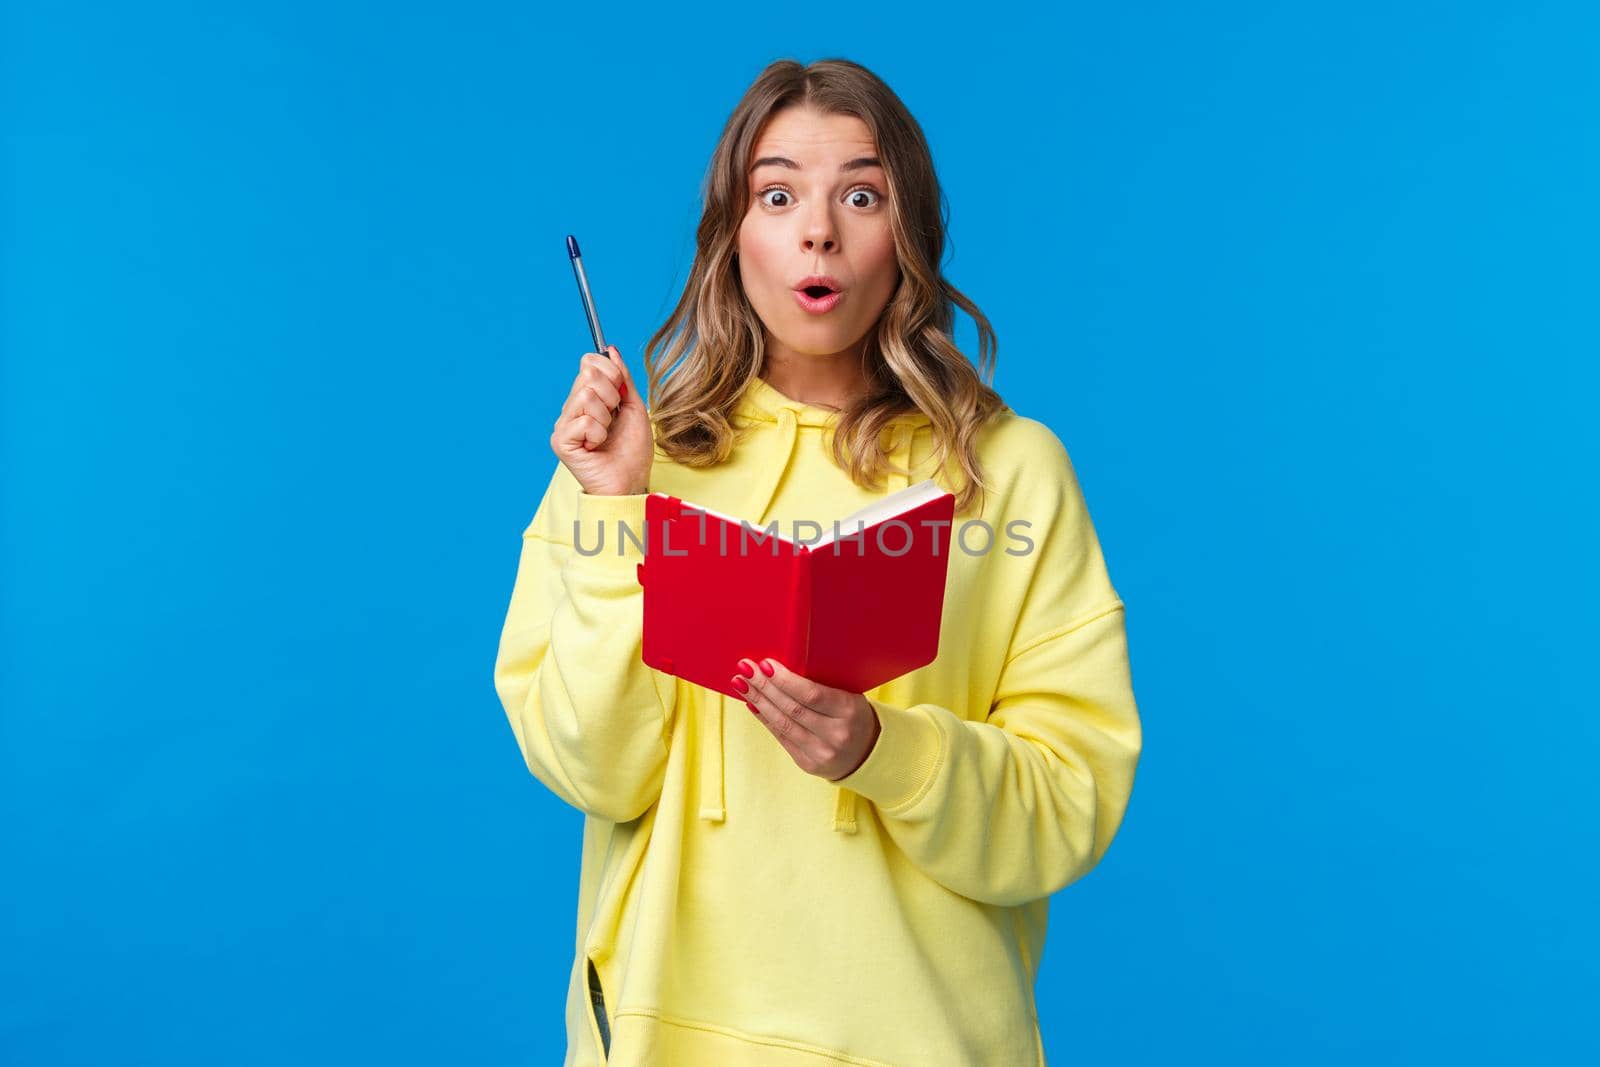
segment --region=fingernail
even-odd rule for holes
[[[755,669],[754,665],[749,659],[740,659],[738,666],[738,672],[746,678],[753,677]]]
[[[749,685],[742,676],[734,676],[731,681],[735,689],[742,694],[748,691]]]
[[[774,676],[774,669],[771,663],[770,659],[766,660],[763,660],[760,665],[762,672],[768,676]]]
[[[747,701],[745,703],[751,712],[759,718],[759,711],[754,705]]]

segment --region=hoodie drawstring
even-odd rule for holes
[[[726,717],[724,704],[729,698],[718,691],[709,730],[703,742],[704,754],[701,763],[700,793],[701,797],[700,818],[717,823],[725,820],[723,741],[723,730]]]
[[[721,822],[726,818],[725,793],[724,729],[728,696],[719,692],[712,708],[711,720],[703,734],[700,785],[701,805],[698,816],[708,821]],[[799,419],[793,409],[785,406],[778,409],[778,436],[772,457],[760,466],[766,476],[756,484],[740,513],[761,526],[793,459],[798,440]],[[886,484],[889,492],[899,491],[911,485],[911,446],[915,432],[913,427],[902,422],[894,425],[888,458],[897,469],[887,472]],[[853,833],[857,832],[856,795],[844,787],[836,787],[831,827],[836,832]]]
[[[901,423],[893,427],[895,436],[889,450],[889,457],[894,466],[902,469],[889,471],[886,477],[886,488],[891,493],[907,488],[911,483],[911,446],[914,435],[914,427]],[[857,831],[856,811],[857,807],[857,795],[845,787],[836,787],[836,791],[832,828],[836,832],[853,833]]]
[[[778,412],[778,438],[771,458],[763,462],[759,468],[765,477],[758,479],[740,514],[760,528],[787,472],[797,446],[799,420],[794,410],[784,406]],[[728,696],[719,692],[713,705],[711,719],[702,742],[700,793],[702,799],[699,814],[702,819],[719,822],[725,820],[724,734]]]

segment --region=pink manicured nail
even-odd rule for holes
[[[754,705],[747,701],[746,700],[746,704],[750,711],[759,718],[759,711]]]
[[[762,661],[760,665],[762,672],[768,676],[774,676],[774,669],[769,658]]]
[[[755,666],[747,659],[740,659],[738,666],[738,672],[746,678],[753,677],[755,670]]]
[[[731,683],[736,690],[742,694],[748,691],[749,686],[743,677],[735,676],[731,679]]]

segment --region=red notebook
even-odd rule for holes
[[[774,531],[655,491],[646,500],[645,560],[636,571],[644,590],[642,659],[650,667],[743,700],[730,683],[741,658],[773,657],[804,678],[852,692],[864,692],[933,661],[937,655],[952,533],[955,495],[927,480],[885,497],[837,521],[816,516],[811,524],[780,521]],[[818,541],[816,526],[826,524]]]

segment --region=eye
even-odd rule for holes
[[[868,186],[858,186],[846,194],[846,201],[855,207],[865,209],[879,206],[883,196],[875,189]],[[770,186],[757,193],[757,197],[764,206],[775,209],[792,206],[792,194],[783,186]],[[779,202],[767,198],[775,195],[784,199]],[[860,197],[870,198],[866,203],[861,202]]]
[[[847,194],[847,198],[853,206],[865,208],[876,206],[881,202],[881,196],[876,189],[868,187],[858,187]],[[865,204],[858,202],[856,198],[863,195],[871,197],[871,201]]]

